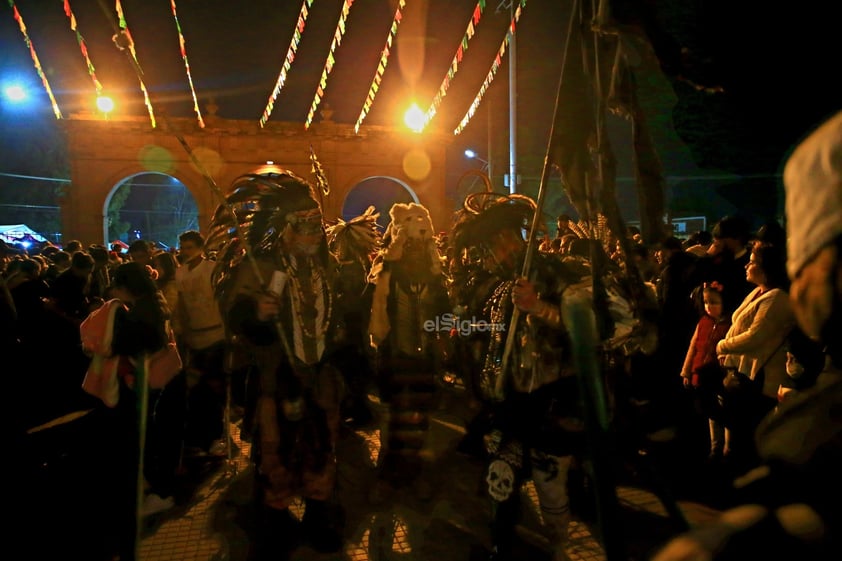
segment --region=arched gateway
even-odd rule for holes
[[[204,130],[191,118],[170,119],[155,129],[150,128],[148,118],[116,121],[75,116],[63,122],[71,166],[71,185],[61,203],[63,239],[78,239],[88,243],[107,241],[104,219],[107,204],[114,190],[123,180],[139,173],[156,172],[168,174],[181,181],[195,197],[200,228],[205,229],[219,200],[176,136],[167,127],[175,128],[224,194],[238,175],[288,169],[311,180],[310,146],[320,161],[332,191],[323,201],[326,220],[341,218],[345,198],[355,186],[371,177],[385,177],[407,186],[430,211],[436,228],[446,228],[450,210],[445,195],[445,150],[452,137],[439,133],[419,134],[387,127],[363,127],[355,134],[353,126],[324,121],[305,130],[301,123],[269,123],[262,129],[257,122],[207,119]]]

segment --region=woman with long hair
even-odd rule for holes
[[[721,364],[731,372],[726,379],[726,400],[732,400],[730,424],[731,433],[730,448],[731,456],[741,462],[751,463],[753,456],[753,432],[759,422],[776,405],[778,387],[787,380],[786,363],[786,342],[795,321],[788,294],[788,284],[783,248],[760,243],[753,246],[746,268],[746,279],[756,287],[748,294],[732,316],[732,325],[725,337],[717,345],[716,350]]]

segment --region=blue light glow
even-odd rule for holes
[[[17,102],[15,103],[24,101],[27,97],[26,90],[19,84],[12,84],[4,87],[4,94],[10,101]]]

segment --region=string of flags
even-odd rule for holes
[[[347,19],[354,0],[344,0],[340,16],[327,57],[316,92],[307,117],[305,121],[305,129],[309,129],[317,108],[323,97],[327,84],[327,79],[335,63],[335,51],[341,43],[341,40],[345,32]]]
[[[72,10],[69,0],[64,0],[64,11],[70,22],[70,29],[75,32],[76,39],[87,67],[88,72],[93,82],[97,96],[101,95],[102,91],[102,85],[97,78],[95,68],[90,58],[84,38],[77,27],[77,21],[75,15]]]
[[[56,119],[61,119],[62,115],[55,99],[47,78],[44,72],[26,27],[24,20],[19,12],[14,0],[7,0],[13,11],[14,18],[18,24],[27,46],[28,47],[37,73],[41,79],[50,100]]]
[[[119,36],[115,36],[114,38],[118,48],[128,48],[136,67],[140,68],[137,57],[133,39],[129,30],[120,0],[116,0],[115,8],[118,16],[120,30],[120,34],[125,41],[125,44],[122,43]],[[152,127],[156,129],[156,122],[152,105],[149,96],[147,88],[139,72],[138,79],[144,96],[144,100],[149,114]]]
[[[193,107],[197,116],[198,122],[201,128],[204,128],[205,126],[198,103],[196,93],[194,87],[186,50],[186,43],[177,14],[177,9],[175,0],[171,0],[171,7],[178,35],[181,55],[184,62],[187,77],[193,100]]]
[[[294,60],[305,26],[309,11],[315,0],[304,0],[299,15],[290,45],[275,86],[262,115],[259,122],[261,127],[264,127],[269,118],[274,107],[274,103],[278,95],[285,84],[287,75]]]
[[[398,27],[402,19],[402,11],[406,4],[405,0],[400,0],[384,47],[381,52],[381,57],[378,65],[375,74],[362,109],[354,127],[355,133],[358,133],[360,126],[367,115],[379,90],[380,84],[388,62],[393,41],[397,33]]]
[[[434,118],[457,72],[486,8],[486,0],[478,0],[471,14],[468,24],[439,88],[424,116],[424,127]],[[385,73],[407,1],[398,0],[398,4],[373,78],[364,103],[354,127],[356,134],[370,112],[381,85]],[[307,20],[315,0],[303,0],[291,41],[275,85],[259,122],[262,128],[268,122],[278,95],[284,86],[301,41]],[[487,75],[466,113],[452,134],[457,135],[463,131],[475,114],[485,94],[496,76],[527,1],[519,0],[503,41],[498,50]],[[305,122],[305,129],[309,129],[326,90],[328,77],[336,62],[336,52],[342,41],[353,0],[344,0],[341,12],[315,94]],[[8,0],[30,53],[36,70],[48,95],[56,118],[61,119],[62,115],[21,15],[14,0]],[[202,116],[187,54],[186,42],[177,13],[176,0],[169,0],[179,39],[180,53],[184,64],[193,102],[193,108],[200,126],[204,129],[205,123]],[[96,70],[90,58],[86,42],[78,28],[77,21],[69,0],[63,0],[64,11],[69,20],[97,95],[102,93],[103,88],[96,75]],[[135,47],[120,0],[114,0],[121,31],[112,38],[120,50],[128,49],[135,65],[140,68]],[[140,71],[138,78],[152,126],[156,128],[156,120],[149,93]]]
[[[466,30],[437,93],[432,101],[431,105],[425,113],[424,126],[425,128],[435,115],[439,107],[449,88],[451,82],[458,71],[459,65],[463,58],[465,52],[468,48],[469,42],[474,36],[476,27],[479,23],[486,6],[486,0],[479,0],[471,16]]]
[[[507,50],[508,45],[516,31],[516,27],[527,0],[520,0],[520,3],[516,9],[513,16],[504,39],[495,57],[491,67],[484,81],[464,117],[454,131],[454,135],[458,135],[462,132],[476,112],[484,95],[494,78],[502,62],[502,58]]]

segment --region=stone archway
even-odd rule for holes
[[[143,234],[138,237],[150,241],[163,242],[170,246],[176,245],[178,234],[189,229],[198,229],[198,212],[193,195],[179,179],[171,175],[158,172],[144,172],[125,178],[112,188],[103,204],[103,234],[109,243],[119,239],[119,231],[112,231],[118,225],[110,222],[113,217],[129,226],[126,243],[137,238],[134,233],[136,227]],[[123,189],[131,188],[127,199],[121,206],[118,216],[109,216],[109,211],[115,196]]]
[[[366,178],[350,189],[345,198],[342,208],[341,217],[346,221],[362,214],[369,206],[373,206],[380,215],[378,224],[385,229],[390,221],[389,214],[392,205],[396,203],[420,203],[418,196],[407,184],[390,177],[379,176]]]
[[[300,123],[269,123],[262,129],[257,122],[209,119],[202,130],[193,119],[173,119],[153,130],[145,118],[112,121],[83,116],[75,116],[63,121],[71,166],[71,185],[61,203],[62,227],[65,239],[79,239],[86,243],[105,242],[103,227],[105,203],[114,187],[127,177],[146,172],[159,172],[175,177],[185,185],[196,201],[200,230],[204,230],[228,187],[239,175],[286,169],[312,180],[310,150],[315,152],[331,186],[331,193],[322,201],[326,220],[331,221],[341,216],[343,204],[349,191],[368,177],[389,177],[408,187],[429,210],[436,228],[446,227],[450,212],[445,194],[445,151],[453,136],[434,132],[418,134],[389,127],[362,127],[357,135],[351,125],[322,122],[304,130]],[[187,153],[181,140],[190,148],[194,159]],[[163,130],[165,125],[178,134]]]

